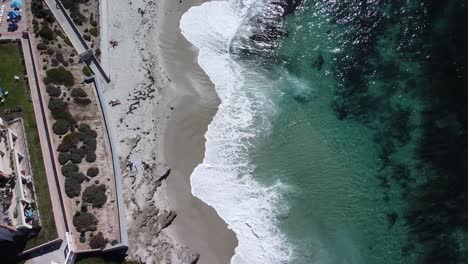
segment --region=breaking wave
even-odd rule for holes
[[[270,128],[269,121],[275,114],[272,94],[277,92],[271,87],[273,84],[266,74],[253,63],[242,61],[231,54],[233,40],[250,30],[249,25],[256,10],[260,10],[268,3],[260,1],[245,0],[241,1],[214,1],[192,8],[182,16],[180,26],[183,35],[199,49],[198,62],[213,82],[217,93],[221,100],[218,111],[209,126],[206,135],[206,150],[203,162],[196,168],[191,176],[192,193],[214,208],[236,234],[239,243],[231,262],[236,264],[245,263],[251,264],[280,263],[289,263],[291,258],[291,249],[285,237],[276,226],[277,216],[287,213],[287,207],[281,203],[281,194],[286,187],[279,182],[271,186],[264,186],[253,179],[252,174],[255,167],[249,160],[249,151],[258,137],[267,135]],[[269,6],[267,11],[284,11],[284,9]],[[257,37],[251,39],[257,44],[266,38]],[[244,51],[249,46],[245,43],[238,42]]]

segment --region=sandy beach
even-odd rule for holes
[[[229,263],[237,243],[235,235],[213,209],[191,194],[190,175],[203,158],[206,129],[217,109],[219,101],[212,84],[197,63],[197,50],[180,34],[179,23],[181,15],[191,7],[204,1],[180,1],[166,0],[155,3],[150,1],[128,2],[120,1],[108,6],[107,28],[108,32],[102,37],[110,40],[101,42],[103,65],[108,65],[112,82],[104,93],[108,102],[119,102],[109,109],[117,139],[124,181],[124,191],[129,234],[129,258],[138,259],[146,263],[189,263],[216,264]]]

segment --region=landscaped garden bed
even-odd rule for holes
[[[82,82],[91,72],[87,72],[87,67],[80,59],[57,23],[47,17],[48,11],[46,5],[41,1],[34,1],[33,14],[39,14],[32,22],[37,50],[39,54],[46,97],[54,143],[61,174],[61,187],[64,193],[67,214],[73,219],[72,233],[76,239],[76,244],[79,249],[102,248],[108,245],[107,241],[116,241],[120,239],[118,216],[118,210],[115,203],[116,197],[112,161],[102,114],[98,105],[93,85]],[[92,229],[83,229],[78,219],[84,216],[94,215]],[[88,18],[75,13],[71,18],[84,22]],[[72,4],[76,1],[70,0],[68,4]]]

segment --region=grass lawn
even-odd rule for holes
[[[40,144],[34,112],[32,103],[28,100],[28,96],[26,86],[26,81],[22,78],[24,66],[22,64],[18,45],[15,43],[2,43],[0,46],[0,85],[3,89],[3,92],[8,91],[9,93],[4,105],[0,106],[0,109],[14,108],[20,106],[23,110],[23,116],[27,137],[31,166],[32,164],[33,177],[36,193],[36,197],[42,222],[42,228],[38,235],[27,242],[26,248],[30,248],[51,240],[57,238],[57,232],[54,219],[49,191]],[[21,76],[19,80],[14,80],[15,75]]]

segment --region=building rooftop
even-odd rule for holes
[[[31,167],[29,163],[28,152],[26,138],[22,119],[17,119],[7,122],[0,118],[0,215],[0,227],[16,230],[21,229],[31,229],[34,223],[38,218],[38,213],[35,206],[34,191],[32,183],[32,178]]]

